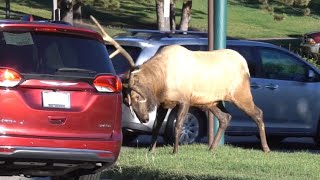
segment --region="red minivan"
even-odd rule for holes
[[[5,21],[0,21],[0,175],[16,175],[53,177],[57,179],[99,179],[101,171],[113,165],[117,159],[120,151],[122,139],[121,124],[121,106],[122,102],[121,83],[115,72],[102,38],[98,33],[87,29],[77,28],[70,25],[54,22]]]

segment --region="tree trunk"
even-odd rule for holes
[[[81,9],[83,5],[82,0],[75,0],[75,4],[73,6],[73,20],[75,21],[82,22],[82,11]]]
[[[170,21],[169,17],[164,18],[164,0],[156,0],[156,8],[157,18],[158,30],[163,31],[170,31]]]
[[[60,0],[60,2],[58,6],[59,6],[61,15],[61,20],[67,22],[71,24],[73,24],[73,5],[72,0]]]
[[[176,6],[174,0],[170,0],[170,27],[172,32],[173,30],[173,33],[176,29],[176,22],[175,18],[176,14]]]
[[[184,0],[182,8],[182,15],[180,25],[180,30],[184,31],[188,31],[189,23],[189,22],[191,18],[191,12],[192,4],[192,0]]]

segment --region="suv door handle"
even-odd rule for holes
[[[250,84],[251,88],[256,89],[261,88],[261,85],[258,85],[258,84],[254,82],[255,83],[252,83]]]
[[[266,88],[273,90],[278,88],[279,86],[276,84],[268,84],[270,85],[265,85],[265,89]]]

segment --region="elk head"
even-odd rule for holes
[[[139,80],[138,76],[135,74],[142,70],[135,68],[132,71],[131,69],[129,73],[124,76],[129,77],[126,82],[126,80],[122,81],[125,82],[125,92],[122,94],[126,95],[126,96],[123,102],[129,106],[132,113],[134,112],[140,121],[140,122],[145,123],[149,121],[149,105],[148,101],[147,90],[144,86]]]

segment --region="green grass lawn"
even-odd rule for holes
[[[300,36],[306,32],[320,30],[320,13],[315,9],[320,7],[320,2],[314,1],[311,7],[314,7],[312,16],[302,16],[296,13],[289,13],[283,21],[275,21],[269,13],[260,9],[254,0],[228,0],[227,27],[227,35],[232,37],[248,39],[255,38],[293,37]],[[156,23],[155,2],[151,0],[142,1],[138,0],[121,0],[121,5],[120,9],[114,10],[108,10],[95,7],[84,7],[83,10],[85,22],[90,22],[89,15],[93,15],[109,30],[111,35],[113,35],[126,28],[155,29],[157,28]],[[11,8],[14,13],[22,13],[33,14],[39,19],[43,18],[48,19],[51,17],[51,5],[52,1],[48,0],[12,0]],[[207,0],[198,0],[193,2],[192,9],[192,16],[190,24],[190,30],[197,30],[206,31],[208,22],[207,17],[208,6],[207,5]],[[181,9],[181,1],[178,1],[177,6],[177,17],[176,19],[178,25],[180,21]],[[0,1],[0,13],[4,8],[4,1]],[[279,7],[280,11],[281,10],[286,8]]]
[[[104,173],[104,178],[121,179],[140,179],[144,180],[151,179],[247,179],[293,180],[298,180],[305,179],[312,180],[320,179],[320,175],[319,171],[320,165],[320,155],[301,151],[293,153],[287,152],[280,152],[272,151],[266,154],[261,150],[245,149],[228,145],[220,146],[216,152],[209,151],[207,145],[201,144],[195,144],[197,145],[180,146],[180,150],[178,154],[172,155],[172,147],[157,147],[156,154],[149,154],[146,148],[137,148],[123,147],[118,162],[114,168]]]

